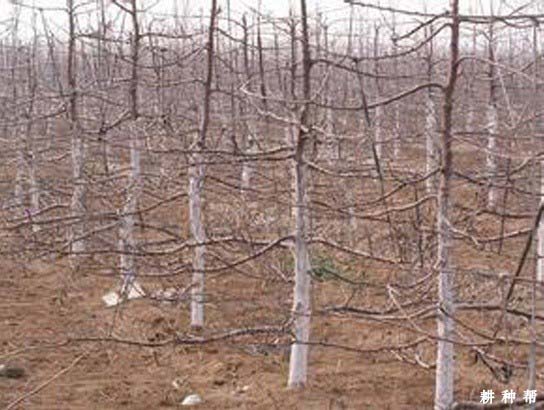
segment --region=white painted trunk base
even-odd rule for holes
[[[295,236],[295,277],[293,309],[295,341],[291,347],[288,384],[288,388],[299,388],[304,386],[307,380],[308,360],[308,345],[310,334],[311,310],[311,268],[307,240],[310,225],[308,205],[308,169],[303,157],[304,147],[304,142],[298,142],[295,167],[295,221],[296,225]]]
[[[243,197],[247,197],[248,190],[251,188],[251,179],[253,174],[254,168],[254,163],[250,162],[244,161],[242,165],[241,180],[241,194]],[[247,147],[246,151],[249,155],[255,153],[256,149],[256,144],[252,136],[250,135],[247,140]]]
[[[541,220],[538,227],[537,236],[537,281],[540,282],[544,281],[544,221]],[[540,164],[541,170],[540,193],[541,197],[540,202],[541,206],[544,202],[544,160]]]
[[[28,169],[30,204],[31,212],[34,213],[38,212],[40,208],[40,188],[36,176],[36,167],[34,154],[30,152],[29,156],[27,169]],[[35,233],[39,232],[40,227],[37,223],[32,223],[32,231]]]
[[[84,220],[86,209],[85,205],[86,185],[83,172],[84,168],[85,154],[85,149],[84,142],[77,130],[74,130],[71,143],[72,165],[72,175],[74,185],[71,200],[71,212],[73,217],[77,218],[73,223],[69,237],[72,252],[71,259],[72,268],[77,268],[77,260],[80,256],[79,253],[85,252],[86,248],[86,242],[82,237],[85,229]]]
[[[189,203],[189,216],[191,232],[194,241],[197,246],[195,246],[193,264],[193,272],[191,294],[191,326],[195,328],[202,328],[204,325],[204,296],[205,276],[204,272],[205,266],[205,253],[206,249],[204,243],[206,239],[202,217],[202,192],[204,180],[205,168],[202,162],[202,156],[196,153],[193,157],[193,165],[190,166],[189,173],[189,185],[188,189]]]
[[[130,141],[130,147],[131,169],[129,177],[129,182],[127,190],[127,196],[124,204],[119,236],[120,236],[120,249],[121,253],[120,260],[120,269],[123,282],[122,288],[124,289],[132,284],[137,274],[133,253],[136,249],[136,242],[134,236],[135,217],[137,212],[139,199],[141,192],[141,157],[142,142],[139,137],[136,129],[131,129],[132,134]]]
[[[17,166],[16,170],[15,185],[15,189],[14,193],[15,197],[15,203],[18,205],[23,205],[24,201],[24,186],[25,172],[24,174],[25,166],[25,156],[23,142],[17,140],[20,136],[17,130],[16,126],[13,135],[13,137],[18,146],[16,162]]]
[[[493,104],[489,104],[487,112],[488,130],[486,164],[488,172],[490,176],[489,181],[490,184],[488,194],[488,207],[493,208],[497,205],[498,196],[497,189],[491,185],[494,184],[497,172],[497,143],[496,138],[498,127],[498,116],[497,107]]]
[[[395,135],[393,145],[393,159],[398,160],[400,155],[401,141],[400,120],[399,106],[395,106],[394,113],[394,119]]]
[[[432,93],[429,91],[427,94],[425,104],[425,131],[426,159],[426,166],[425,170],[427,174],[437,167],[437,158],[436,147],[438,135],[437,134],[438,128],[437,115]],[[436,179],[434,176],[426,179],[426,189],[428,194],[432,194],[436,189]]]
[[[382,107],[380,106],[375,108],[374,129],[374,140],[376,152],[376,155],[379,161],[381,161],[383,157],[383,139],[382,132],[383,134],[382,127]]]
[[[447,220],[448,216],[448,203],[442,200],[442,195],[439,195],[438,224],[438,249],[439,287],[438,292],[440,307],[437,318],[438,323],[437,330],[437,335],[440,339],[454,340],[454,322],[452,318],[455,310],[453,290],[454,282],[454,273],[450,266],[449,262],[451,242],[449,225]],[[443,340],[438,341],[436,364],[436,378],[437,382],[435,394],[435,410],[447,410],[453,401],[455,364],[454,355],[454,347],[453,343]]]

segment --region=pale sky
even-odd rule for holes
[[[150,7],[150,11],[146,15],[146,19],[153,15],[156,20],[167,19],[174,11],[175,1],[179,12],[182,16],[184,11],[197,16],[202,11],[208,15],[211,0],[137,0],[141,6]],[[349,6],[342,0],[307,0],[307,7],[310,15],[315,15],[316,10],[322,12],[330,26],[344,29],[349,15]],[[49,28],[64,31],[66,27],[66,13],[62,11],[66,5],[66,0],[14,0],[18,2],[29,5],[33,4],[46,10],[57,9],[57,11],[46,11]],[[393,6],[405,9],[433,12],[441,12],[448,8],[450,0],[365,0],[370,3]],[[460,0],[463,13],[479,13],[482,6],[485,14],[489,12],[490,5],[494,3],[496,12],[500,14],[506,14],[513,9],[511,5],[520,4],[520,0]],[[291,5],[297,10],[299,6],[300,0],[261,0],[261,10],[264,15],[270,14],[276,17],[287,17]],[[239,21],[242,13],[247,12],[251,14],[251,10],[258,7],[259,0],[230,0],[233,18]],[[0,0],[0,22],[7,22],[13,14],[13,0]],[[21,13],[20,36],[26,31],[31,32],[31,13],[24,6]],[[372,12],[355,6],[356,13],[364,14],[366,20],[383,18],[390,19],[391,15],[387,13]],[[100,0],[74,0],[75,4],[88,3],[92,5],[86,9],[91,11]],[[229,0],[217,0],[223,11],[223,17],[227,15],[227,5]],[[102,0],[108,5],[112,13],[117,13],[119,9],[108,0]],[[0,29],[0,38],[4,38],[8,26],[4,24]],[[398,17],[397,22],[402,18]]]

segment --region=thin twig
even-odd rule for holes
[[[69,371],[77,365],[88,353],[84,353],[79,356],[67,367],[61,370],[45,381],[37,386],[35,388],[21,396],[6,406],[4,410],[9,410],[13,409],[17,406],[22,402],[32,396],[38,393],[50,384],[61,376]]]

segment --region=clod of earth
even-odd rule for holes
[[[14,366],[8,366],[4,364],[0,365],[0,377],[10,378],[14,379],[18,379],[24,377],[25,375],[25,371],[23,368]]]

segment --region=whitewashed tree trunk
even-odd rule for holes
[[[425,99],[425,133],[426,155],[426,173],[428,174],[436,168],[437,164],[437,159],[436,146],[438,139],[438,125],[436,109],[432,91],[428,90]],[[433,193],[436,189],[436,179],[434,176],[426,178],[426,189],[428,194]]]
[[[401,131],[400,120],[400,108],[398,104],[394,107],[394,130],[395,136],[394,134],[393,151],[393,157],[396,161],[399,159],[402,135]]]
[[[541,220],[539,224],[537,235],[537,282],[544,282],[544,221]],[[540,205],[544,204],[544,161],[540,161],[540,166],[541,170],[540,175]]]
[[[97,38],[97,47],[96,45],[97,59],[96,75],[100,80],[100,84],[99,91],[106,93],[114,84],[114,80],[115,76],[112,75],[112,57],[113,53],[110,45],[106,38],[109,34],[106,16],[106,0],[99,0],[96,18],[100,25],[99,30],[100,35]],[[117,159],[112,151],[112,137],[110,132],[105,131],[101,133],[101,149],[104,171],[107,175],[118,170]],[[100,111],[100,121],[105,122],[107,108],[105,104],[101,102]]]
[[[243,197],[247,197],[247,193],[251,186],[251,178],[253,171],[253,170],[251,166],[248,162],[244,162],[242,166],[241,177],[241,193]]]
[[[292,388],[303,387],[307,379],[308,353],[308,344],[310,333],[311,305],[311,277],[309,273],[311,269],[308,251],[307,238],[309,223],[307,212],[308,203],[307,192],[307,166],[304,162],[304,143],[300,143],[297,149],[295,172],[296,189],[295,194],[296,199],[295,216],[296,223],[295,240],[295,278],[293,311],[294,315],[294,331],[296,342],[292,344],[290,361],[288,386]]]
[[[379,106],[375,108],[373,128],[374,128],[374,141],[377,159],[379,162],[383,158],[383,154],[382,121],[382,108],[383,107]]]
[[[84,229],[84,220],[86,212],[85,199],[87,189],[84,172],[85,156],[85,144],[82,131],[79,123],[77,79],[76,72],[76,54],[75,9],[74,0],[67,0],[69,23],[68,57],[67,66],[68,89],[69,99],[69,115],[71,139],[71,148],[72,170],[73,187],[70,207],[73,220],[71,230],[69,234],[69,239],[71,246],[71,264],[74,269],[78,269],[78,255],[86,250],[86,243],[83,237]]]
[[[247,198],[247,194],[251,186],[251,181],[254,169],[252,161],[244,161],[242,165],[241,180],[241,190],[242,196]],[[251,129],[247,136],[247,146],[245,150],[245,154],[254,154],[256,151],[256,145]]]
[[[141,153],[143,146],[142,140],[138,133],[136,127],[130,127],[130,146],[130,172],[126,198],[123,209],[120,233],[120,248],[121,253],[120,260],[120,266],[123,282],[121,294],[128,294],[136,276],[136,268],[134,258],[134,253],[136,249],[136,242],[134,235],[135,220],[142,188],[141,171]]]
[[[29,182],[30,200],[30,204],[31,212],[34,213],[38,212],[40,208],[40,188],[36,176],[36,163],[35,165],[36,158],[33,149],[28,156],[28,176]],[[39,224],[33,223],[32,228],[33,232],[39,232],[40,228]]]
[[[495,182],[497,171],[497,143],[498,115],[497,108],[494,102],[491,102],[487,108],[487,130],[488,136],[487,140],[486,163],[488,171],[490,175],[490,185],[488,193],[488,205],[491,209],[496,206],[498,197],[497,189],[493,185]]]
[[[474,104],[469,102],[469,106],[467,110],[466,119],[466,131],[471,133],[474,128],[475,118],[475,114],[474,110],[475,110]]]
[[[84,220],[86,212],[85,198],[87,190],[86,181],[84,173],[85,155],[85,144],[78,125],[73,123],[71,142],[72,176],[74,185],[71,200],[71,211],[74,218],[70,239],[72,246],[71,250],[74,254],[74,263],[77,258],[79,253],[85,252],[86,248],[86,241],[82,238],[85,228]]]
[[[36,147],[36,143],[33,135],[34,129],[33,124],[35,107],[37,103],[36,98],[36,93],[38,85],[38,77],[36,69],[38,62],[38,43],[37,20],[37,10],[32,10],[32,17],[33,36],[32,47],[32,52],[28,59],[27,70],[27,76],[29,100],[29,104],[27,117],[26,133],[27,159],[26,167],[28,174],[29,191],[30,201],[30,211],[33,215],[38,212],[40,208],[40,187],[37,179],[36,172],[39,151]],[[32,231],[35,233],[40,230],[40,226],[33,218]]]
[[[425,172],[429,173],[437,167],[438,163],[438,153],[437,147],[439,139],[439,124],[435,96],[433,89],[428,89],[425,96],[425,126],[424,130],[426,153]],[[427,70],[427,79],[430,83],[434,77],[433,59],[434,57],[434,46],[432,38],[428,44],[426,60]],[[427,194],[431,194],[435,192],[437,188],[437,178],[433,176],[428,178],[425,182]],[[426,32],[427,36],[433,36],[433,28],[431,24]]]
[[[345,54],[349,56],[353,55],[354,50],[353,41],[354,36],[353,32],[354,20],[354,4],[350,2],[349,5],[350,8],[348,26],[347,41]],[[342,80],[343,88],[342,105],[346,105],[348,100],[350,96],[350,79],[348,73],[344,73],[344,77]],[[339,120],[341,132],[345,132],[350,129],[351,116],[347,115],[343,115]],[[364,51],[360,49],[359,52],[361,53]]]
[[[534,70],[533,87],[534,87],[535,109],[543,105],[538,103],[541,93],[542,87],[539,83],[539,75],[541,75],[540,66],[539,39],[539,32],[540,30],[536,24],[533,30],[533,40]],[[544,221],[540,219],[537,235],[537,263],[536,280],[540,283],[544,282]],[[535,136],[534,140],[535,146],[539,148],[542,147],[542,143],[541,136],[544,135],[544,118],[535,115],[534,126],[534,130]],[[540,206],[544,205],[544,160],[540,160]],[[541,298],[543,293],[539,292],[534,295],[539,298]]]
[[[18,42],[19,44],[18,34],[20,7],[15,3],[13,7],[11,41],[11,54],[6,66],[10,68],[10,73],[12,100],[13,108],[19,105],[18,100],[19,96],[18,87],[19,80],[17,74],[19,62]],[[25,145],[23,139],[20,134],[20,129],[18,125],[12,127],[11,139],[16,143],[16,169],[14,195],[15,197],[15,204],[20,205],[24,204],[25,167]],[[12,119],[19,119],[19,112],[15,108],[12,114]]]
[[[248,91],[252,92],[251,80],[251,73],[249,55],[249,37],[250,35],[246,17],[244,14],[242,18],[243,38],[243,63],[247,81],[247,87]],[[242,197],[247,199],[247,192],[251,185],[251,179],[253,172],[253,166],[250,162],[244,161],[242,164],[241,177],[241,193]],[[255,142],[254,138],[255,132],[254,127],[250,120],[244,128],[242,144],[243,153],[253,153]],[[240,103],[240,112],[243,114],[252,114],[254,110],[252,110],[250,104]]]
[[[355,206],[356,200],[353,188],[351,185],[349,180],[344,181],[347,202],[350,204],[347,209],[348,215],[349,213],[348,219],[349,229],[348,227],[349,236],[348,240],[351,246],[356,246],[356,237],[358,230],[358,220],[355,216]]]
[[[210,119],[214,55],[214,35],[218,10],[217,0],[212,0],[208,35],[207,52],[207,70],[204,88],[204,95],[201,122],[195,150],[191,157],[191,161],[189,169],[189,185],[188,189],[189,201],[189,219],[192,237],[195,244],[193,263],[193,272],[191,294],[191,328],[200,329],[204,326],[204,311],[205,259],[206,247],[205,242],[206,238],[202,215],[202,197],[205,174],[204,151]]]
[[[439,278],[438,285],[437,335],[439,339],[437,343],[436,372],[435,399],[434,410],[449,410],[454,400],[454,381],[455,369],[454,346],[452,342],[454,338],[454,323],[453,316],[455,312],[454,293],[454,273],[450,260],[450,249],[452,245],[451,231],[449,218],[450,204],[450,181],[452,173],[452,119],[455,88],[458,74],[459,38],[459,0],[452,0],[452,16],[450,50],[450,60],[448,81],[444,90],[443,109],[443,130],[441,134],[441,168],[438,193],[437,226],[438,236],[438,258],[437,265]]]
[[[303,94],[305,103],[300,107],[300,124],[297,131],[295,158],[295,195],[296,199],[295,220],[296,224],[295,231],[295,279],[293,303],[293,312],[295,341],[291,346],[288,385],[289,389],[302,387],[306,384],[308,369],[308,357],[311,316],[311,269],[308,248],[308,239],[310,228],[308,188],[308,167],[305,161],[305,151],[307,139],[311,137],[308,133],[309,117],[309,103],[311,95],[310,75],[311,71],[311,60],[306,7],[305,0],[301,0],[302,45],[303,63]]]
[[[489,41],[488,45],[489,61],[489,72],[488,74],[490,83],[489,96],[489,100],[487,110],[487,137],[486,164],[489,175],[488,206],[493,209],[497,204],[498,196],[497,190],[494,186],[498,170],[497,151],[497,145],[498,117],[495,72],[494,34],[494,26],[490,23],[489,30]],[[493,3],[491,3],[492,13],[493,15]]]
[[[86,251],[86,244],[82,236],[84,232],[84,225],[83,221],[86,213],[85,199],[86,193],[86,182],[84,174],[85,150],[84,142],[77,125],[74,125],[72,131],[71,149],[72,163],[72,176],[74,185],[71,200],[71,209],[72,215],[75,219],[73,223],[70,239],[72,245],[71,250],[74,255],[74,261],[78,254]]]
[[[326,109],[325,129],[327,133],[326,138],[326,142],[323,151],[323,156],[325,157],[325,161],[331,166],[337,165],[341,158],[341,142],[336,133],[335,121],[335,117],[334,113],[332,109]],[[333,104],[332,98],[327,104]]]
[[[538,101],[540,101],[542,87],[539,83],[541,72],[540,68],[539,37],[540,27],[536,24],[533,28],[533,86],[535,111],[534,122],[534,141],[535,149],[540,149],[542,146],[542,135],[544,135],[544,117],[536,115],[536,110],[543,105]],[[544,222],[541,218],[537,232],[537,251],[536,278],[537,282],[542,283],[544,280]],[[544,205],[544,161],[540,160],[540,206]],[[542,292],[537,292],[534,296],[540,298],[542,297]],[[533,362],[533,366],[531,369],[534,373],[536,370]],[[534,388],[534,383],[532,385],[528,388]]]
[[[122,212],[119,236],[120,258],[120,268],[122,280],[121,295],[128,296],[135,283],[137,272],[134,255],[136,248],[136,240],[134,234],[135,220],[142,188],[141,167],[141,153],[143,149],[143,137],[140,133],[137,122],[139,114],[138,109],[138,88],[139,84],[138,69],[141,36],[139,28],[137,0],[130,0],[130,7],[125,10],[130,14],[133,32],[131,36],[131,75],[128,87],[128,102],[130,113],[130,122],[128,128],[129,135],[130,165],[130,172],[127,185],[126,196]]]
[[[24,197],[25,167],[25,154],[24,145],[19,131],[19,127],[15,126],[13,130],[12,135],[13,140],[17,145],[16,167],[15,186],[14,192],[15,200],[16,205],[24,205]]]
[[[438,216],[438,224],[439,236],[438,240],[439,276],[439,301],[440,309],[438,315],[438,337],[450,340],[454,337],[454,322],[451,316],[454,312],[453,293],[453,277],[454,273],[451,267],[449,259],[451,243],[451,237],[448,219],[449,213],[449,201],[447,196],[444,191],[449,190],[448,183],[442,177],[440,182]],[[438,343],[436,365],[436,381],[435,410],[448,410],[453,402],[454,375],[455,371],[454,346],[451,342],[444,340],[439,340]]]
[[[468,99],[467,103],[466,126],[466,132],[473,132],[476,118],[475,117],[477,106],[475,91],[475,84],[474,79],[476,76],[476,62],[473,60],[471,60],[470,65],[470,76],[471,80],[467,81],[468,93],[467,91]],[[477,55],[477,29],[474,25],[472,35],[472,55]]]
[[[374,133],[374,140],[376,156],[376,159],[379,163],[383,158],[383,146],[384,142],[382,125],[383,109],[382,105],[375,108],[374,115],[373,129]],[[382,91],[381,83],[379,79],[380,71],[380,66],[378,57],[379,51],[379,46],[380,38],[379,27],[375,24],[374,31],[374,37],[373,54],[375,58],[374,65],[374,73],[376,76],[375,82],[377,98],[381,97]]]
[[[402,136],[400,122],[400,110],[401,112],[400,104],[394,104],[394,129],[393,156],[395,160],[399,159],[401,144],[401,140]],[[393,68],[394,76],[399,78],[399,59],[395,57],[393,64]],[[393,37],[396,37],[396,15],[395,13],[392,14],[393,34],[392,32]],[[396,41],[392,48],[392,52],[394,55],[398,54],[398,49]]]
[[[528,365],[528,375],[527,388],[531,390],[536,390],[537,366],[537,338],[538,332],[536,319],[537,307],[537,302],[542,296],[542,292],[537,292],[544,277],[544,223],[540,219],[536,234],[536,270],[533,275],[533,279],[537,282],[531,286],[531,300],[530,333],[531,342],[529,352],[527,359]],[[539,104],[540,93],[539,80],[540,71],[539,66],[540,55],[539,50],[539,26],[535,22],[533,29],[533,89],[534,115],[541,104]],[[533,126],[533,143],[537,148],[542,146],[539,136],[542,135],[543,127],[543,122],[541,117],[535,114]],[[540,195],[539,208],[543,206],[544,202],[544,161],[540,161],[540,185],[538,189]],[[510,61],[513,62],[512,45],[512,40],[510,36],[509,41]],[[530,410],[536,409],[536,403],[531,403]]]
[[[202,217],[202,191],[204,182],[205,170],[203,163],[203,158],[201,154],[197,153],[193,155],[191,167],[189,169],[189,184],[188,188],[189,202],[189,216],[191,233],[195,244],[193,263],[193,272],[191,294],[191,326],[194,328],[202,328],[204,325],[204,306],[205,276],[204,272],[205,266],[205,256],[206,248],[204,244],[206,237]]]

